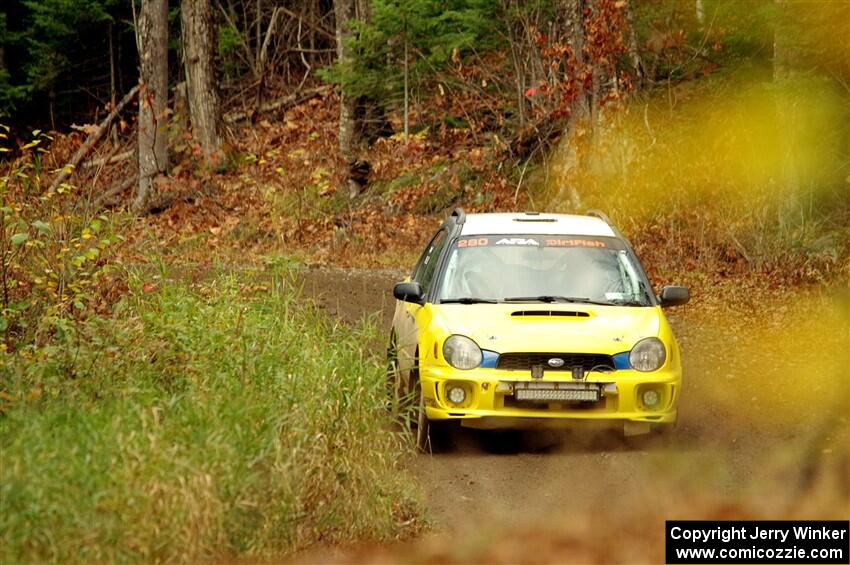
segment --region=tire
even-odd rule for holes
[[[454,431],[457,427],[457,422],[452,420],[430,420],[427,415],[422,389],[417,377],[413,382],[414,392],[414,404],[415,410],[409,410],[411,436],[417,452],[430,454],[441,453],[452,449],[454,441]]]
[[[418,450],[420,443],[424,448],[428,443],[429,423],[424,413],[424,403],[418,381],[418,372],[413,368],[410,377],[410,389],[405,383],[400,370],[394,336],[391,336],[387,352],[387,371],[386,390],[388,411],[392,417],[393,423],[400,431],[411,434]],[[420,411],[425,422],[422,427],[424,436],[421,440],[417,437],[420,421]]]
[[[429,453],[432,451],[431,438],[431,423],[427,416],[424,399],[418,379],[415,385],[415,393],[416,403],[415,422],[411,421],[411,429],[415,447],[417,452],[424,453]]]
[[[418,368],[411,369],[409,389],[404,383],[399,368],[394,339],[391,337],[387,352],[387,405],[396,426],[410,435],[416,451],[422,453],[432,453],[440,450],[447,443],[450,423],[441,421],[433,422],[428,419],[421,387],[418,376]],[[418,367],[418,350],[413,366]]]
[[[400,374],[397,351],[394,337],[392,334],[387,347],[386,362],[386,402],[387,410],[391,415],[396,416],[399,410],[399,400]]]
[[[652,424],[651,429],[651,435],[658,438],[663,438],[666,440],[670,440],[675,436],[677,429],[677,421],[672,423],[656,424]]]

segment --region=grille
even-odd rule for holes
[[[586,372],[603,367],[614,370],[615,366],[612,356],[600,354],[552,353],[505,353],[500,355],[496,369],[530,371],[533,365],[542,365],[545,371],[571,371],[574,366],[582,366]],[[551,367],[548,363],[548,359],[559,358],[564,360],[564,364],[560,367]]]

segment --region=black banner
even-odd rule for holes
[[[666,563],[671,564],[733,563],[744,564],[790,563],[803,564],[850,564],[850,521],[666,521]]]

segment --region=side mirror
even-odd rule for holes
[[[660,296],[659,296],[662,307],[671,307],[685,304],[690,300],[690,296],[688,288],[681,286],[666,286],[662,288]]]
[[[395,285],[393,291],[394,297],[399,300],[406,302],[414,303],[420,305],[424,304],[424,294],[420,284],[416,282],[402,282]]]

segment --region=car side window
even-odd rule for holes
[[[435,234],[419,261],[413,275],[412,279],[420,284],[425,292],[428,290],[434,277],[437,263],[440,255],[447,242],[446,230],[442,229]]]

